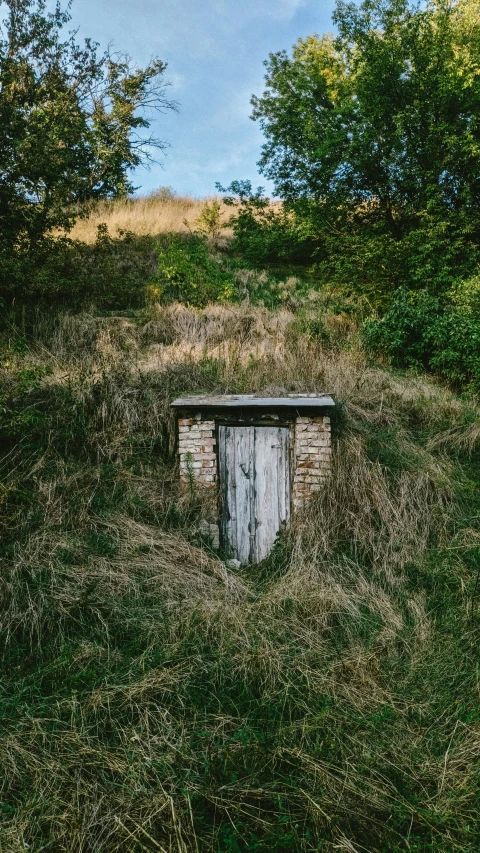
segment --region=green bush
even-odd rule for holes
[[[480,316],[463,305],[442,301],[423,290],[413,294],[401,288],[382,319],[368,319],[364,325],[363,336],[367,350],[383,353],[394,367],[421,367],[437,372],[456,386],[467,387],[474,392],[480,391]]]
[[[475,272],[480,261],[475,227],[465,221],[461,215],[447,219],[436,217],[429,211],[423,211],[415,217],[415,223],[399,223],[394,234],[385,224],[374,205],[359,205],[355,211],[340,207],[331,209],[312,199],[300,199],[276,205],[266,198],[261,187],[254,191],[249,181],[234,181],[226,190],[217,185],[218,189],[230,194],[223,201],[235,210],[228,223],[233,228],[234,236],[232,251],[251,267],[292,264],[305,267],[320,288],[325,286],[367,301],[373,309],[385,310],[399,287],[414,291],[424,290],[443,298],[461,281],[475,281]]]
[[[221,301],[232,298],[236,291],[231,265],[220,257],[211,254],[206,237],[196,234],[185,237],[170,234],[159,244],[152,236],[121,232],[116,236],[110,235],[106,225],[99,225],[95,243],[88,244],[66,238],[49,239],[34,256],[19,254],[1,265],[2,291],[7,301],[28,305],[33,299],[36,304],[44,302],[76,308],[94,304],[97,309],[120,310],[144,307],[146,299],[159,299],[166,302],[179,301],[201,307],[212,301]]]
[[[450,293],[450,297],[452,301],[462,313],[470,315],[475,314],[480,317],[480,274],[477,273],[471,277],[456,284]]]
[[[161,243],[158,255],[158,268],[149,288],[150,298],[168,302],[179,301],[201,308],[211,301],[224,301],[232,298],[235,292],[234,278],[231,269],[220,259],[211,254],[206,238],[196,234],[186,237],[171,234]]]
[[[155,239],[147,235],[140,236],[129,232],[120,231],[117,237],[111,237],[105,224],[98,227],[97,241],[92,245],[77,243],[75,247],[83,266],[78,272],[80,279],[80,289],[90,301],[99,307],[116,310],[144,307],[146,288],[155,269],[156,255]]]
[[[215,198],[210,201],[205,201],[201,211],[195,222],[199,233],[216,240],[220,235],[222,226],[221,215],[221,203]]]
[[[235,258],[212,250],[207,236],[198,233],[182,236],[172,233],[159,240],[151,236],[121,232],[115,237],[109,233],[106,225],[99,225],[95,243],[88,244],[66,238],[48,238],[34,255],[20,252],[8,258],[0,254],[0,292],[7,308],[13,304],[17,307],[33,307],[43,303],[76,310],[91,306],[99,310],[123,310],[143,308],[148,301],[172,302],[176,301],[202,308],[210,302],[236,301],[246,298],[254,302],[261,301],[273,309],[283,303],[291,307],[296,303],[299,281],[293,276],[280,276],[280,280],[265,273],[248,269]]]
[[[282,204],[274,205],[264,194],[263,187],[253,191],[250,181],[234,181],[227,189],[217,183],[217,190],[229,194],[224,197],[224,204],[235,209],[227,224],[233,228],[234,236],[232,250],[248,263],[257,268],[265,264],[292,263],[306,264],[310,262],[317,245],[317,239],[312,235],[309,221],[303,217],[296,216]]]
[[[95,243],[88,244],[66,238],[49,238],[44,240],[35,252],[17,252],[9,256],[0,255],[0,288],[6,302],[26,305],[43,303],[79,308],[92,303],[98,308],[119,310],[142,307],[145,303],[146,286],[156,270],[156,250],[154,238],[147,236],[138,236],[128,232],[121,232],[115,237],[110,235],[105,225],[99,225]]]
[[[312,232],[318,231],[318,247],[311,260],[315,262],[315,276],[321,283],[368,301],[373,308],[383,311],[387,308],[398,288],[405,288],[410,291],[425,291],[442,299],[462,281],[470,280],[478,266],[480,259],[473,232],[464,228],[463,222],[438,222],[426,214],[420,217],[416,228],[409,232],[400,228],[396,236],[389,233],[374,211],[359,209],[352,217],[339,210],[336,217],[328,216],[319,209],[309,211]],[[301,209],[297,216],[304,215]]]

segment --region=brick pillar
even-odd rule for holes
[[[200,413],[191,418],[179,420],[179,441],[180,475],[182,483],[187,484],[191,478],[200,486],[212,486],[216,483],[215,421],[202,420]]]
[[[295,469],[293,489],[293,501],[295,509],[300,509],[306,500],[322,487],[331,470],[331,426],[329,417],[298,417],[295,423]]]

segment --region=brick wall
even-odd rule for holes
[[[191,476],[194,481],[200,485],[213,486],[216,481],[216,455],[215,422],[202,420],[200,413],[191,418],[179,420],[179,443],[180,473],[181,481],[188,484]]]
[[[320,489],[331,469],[331,426],[329,417],[298,417],[295,423],[295,452],[293,494],[293,505],[295,510],[301,508],[303,502]]]
[[[294,509],[300,509],[303,502],[319,490],[330,472],[331,466],[331,429],[329,417],[297,417],[294,426],[294,460],[293,505]],[[188,483],[191,476],[198,485],[212,486],[216,484],[217,474],[215,429],[215,421],[201,420],[201,414],[179,420],[179,442],[180,474],[182,482]]]

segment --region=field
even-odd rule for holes
[[[195,307],[151,303],[118,316],[93,310],[53,314],[39,309],[28,329],[17,318],[3,332],[1,353],[2,407],[0,631],[2,640],[0,771],[0,850],[69,853],[204,853],[315,851],[359,853],[476,853],[480,845],[480,701],[478,676],[480,531],[480,435],[477,407],[430,377],[391,371],[367,358],[353,319],[323,311],[320,336],[288,305],[272,310],[247,303]],[[326,391],[337,400],[332,480],[297,528],[278,542],[273,553],[260,567],[230,571],[199,533],[199,522],[214,512],[210,501],[193,489],[179,492],[171,401],[178,393]],[[129,206],[112,211],[112,222],[128,227]]]
[[[210,203],[215,199],[197,199],[193,197],[177,195],[168,188],[163,188],[157,192],[135,199],[116,200],[112,202],[103,202],[95,206],[87,218],[78,219],[70,237],[89,243],[94,242],[98,225],[105,223],[111,235],[116,235],[119,231],[127,231],[140,235],[156,236],[173,232],[180,234],[188,234],[195,230],[197,221],[206,202]],[[221,216],[223,223],[228,219],[228,213],[225,208]],[[226,229],[224,233],[228,235],[230,230]]]

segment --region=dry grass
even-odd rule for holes
[[[92,244],[96,238],[98,225],[105,223],[111,235],[115,236],[120,231],[127,231],[135,234],[156,236],[171,233],[189,233],[198,227],[197,221],[205,202],[211,202],[214,197],[199,199],[187,196],[179,196],[167,191],[138,198],[103,202],[94,207],[87,218],[78,220],[70,235],[73,239]],[[230,215],[226,207],[222,213],[222,222],[227,221]],[[230,231],[226,228],[224,236],[229,236]]]
[[[475,645],[478,604],[472,596],[472,572],[463,556],[478,543],[475,522],[462,520],[457,491],[477,438],[464,404],[445,388],[423,377],[399,377],[369,365],[347,329],[348,349],[331,350],[297,331],[293,315],[249,308],[211,306],[200,312],[173,305],[137,319],[68,316],[39,319],[36,338],[24,354],[13,353],[3,371],[12,427],[22,434],[3,461],[2,476],[6,497],[1,518],[11,547],[4,552],[0,588],[4,673],[0,710],[9,728],[0,736],[0,850],[72,853],[170,853],[332,851],[475,853],[478,834],[479,737]],[[311,506],[294,536],[282,542],[262,567],[235,574],[195,538],[196,522],[213,510],[203,496],[178,492],[170,400],[180,392],[243,392],[325,391],[334,394],[338,405],[334,470],[328,487]],[[48,366],[50,372],[25,389],[25,377]],[[446,425],[455,439],[452,456]]]

